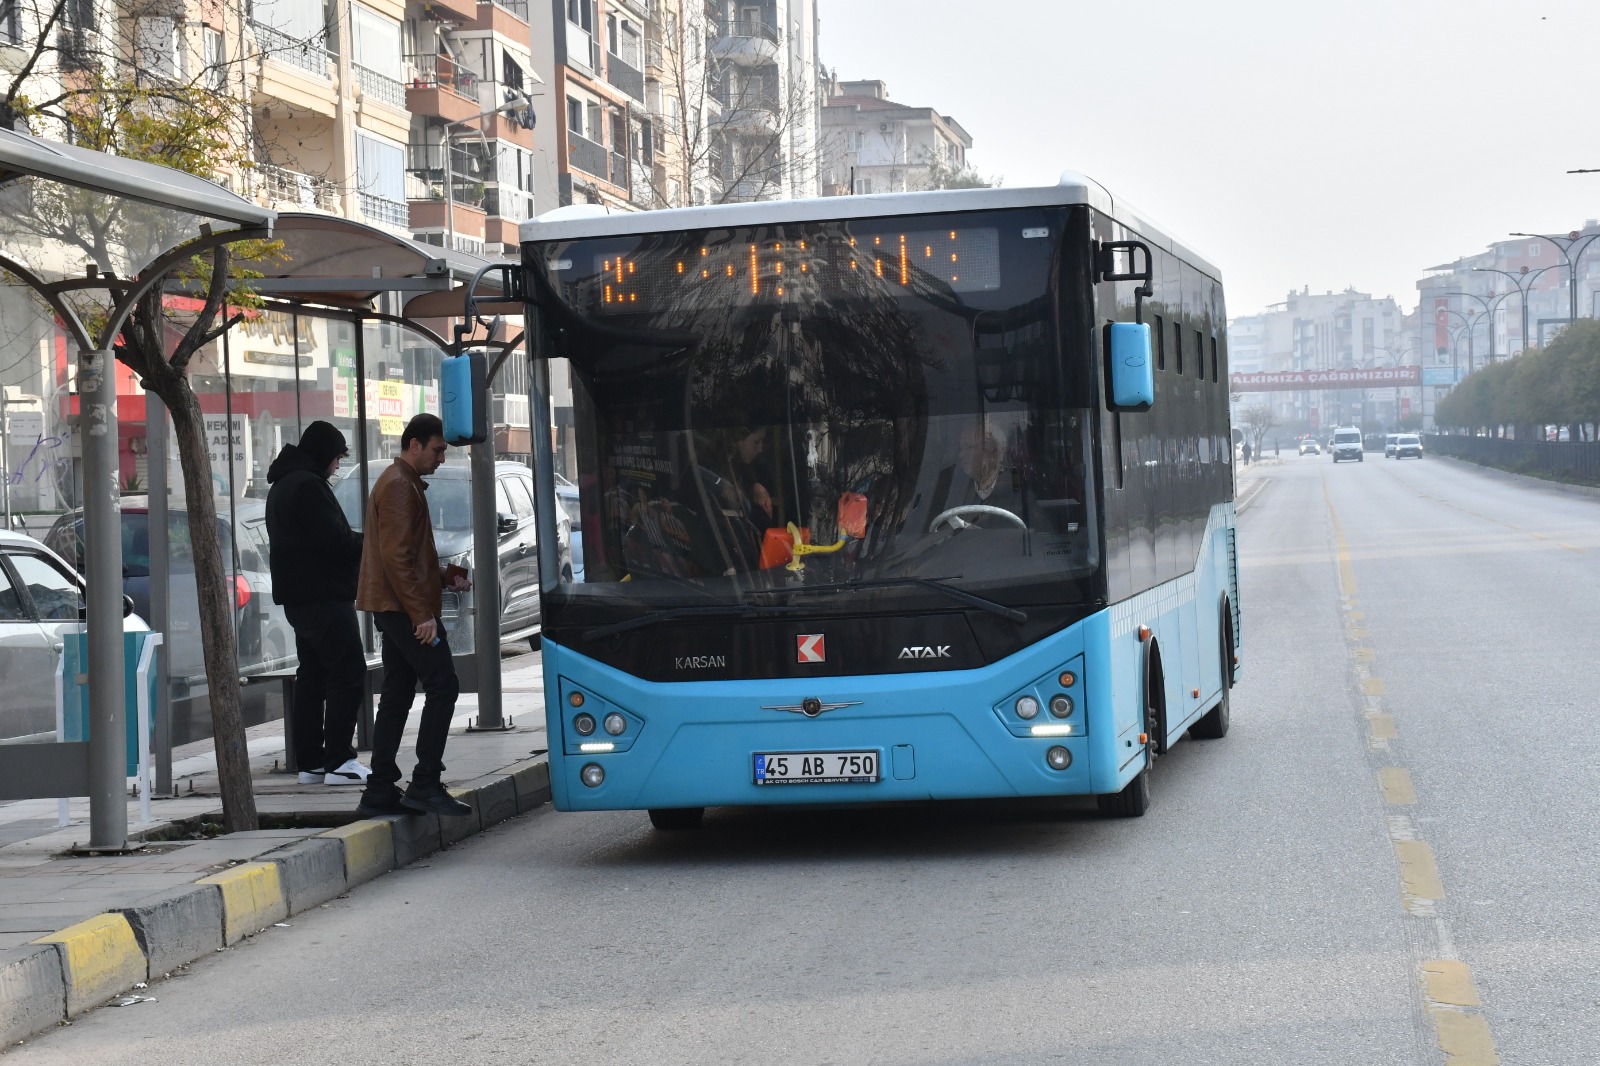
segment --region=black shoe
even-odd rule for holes
[[[404,807],[412,811],[424,813],[432,813],[449,817],[457,817],[469,815],[473,812],[472,806],[451,796],[442,784],[419,785],[412,783],[399,801]]]
[[[369,788],[363,792],[357,806],[357,813],[363,817],[375,817],[399,814],[411,814],[411,810],[402,804],[402,795],[400,790],[392,786],[379,792]]]

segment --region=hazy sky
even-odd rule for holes
[[[1052,183],[1063,168],[1082,171],[1126,199],[1223,270],[1230,316],[1252,313],[1306,285],[1316,292],[1354,287],[1416,307],[1415,281],[1427,267],[1477,252],[1513,231],[1564,233],[1600,215],[1600,175],[1565,172],[1600,164],[1600,0],[1109,0],[1008,0],[821,0],[821,60],[844,80],[882,78],[895,102],[935,108],[959,121],[975,140],[968,160],[1009,187]]]

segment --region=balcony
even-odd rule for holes
[[[723,85],[714,91],[713,97],[723,110],[719,127],[726,132],[740,134],[773,134],[779,129],[779,105],[775,94],[767,90],[747,88],[736,92]]]
[[[476,16],[477,0],[423,0],[421,6],[423,19],[436,22],[453,22],[470,20]],[[413,12],[408,3],[408,16]]]
[[[293,67],[322,78],[331,78],[337,55],[322,45],[323,38],[308,40],[292,37],[272,27],[257,23],[251,23],[262,57],[277,63]]]
[[[512,40],[529,41],[528,8],[527,0],[479,0],[473,17],[462,22],[459,29],[469,31],[489,31],[503,35]]]
[[[406,111],[406,88],[403,82],[353,63],[352,67],[357,84],[366,100],[377,102],[400,111]]]
[[[405,230],[409,229],[409,218],[408,207],[405,202],[396,201],[366,193],[359,193],[358,197],[361,216],[364,220],[373,224],[394,229]]]
[[[254,168],[254,199],[264,206],[280,209],[315,211],[340,213],[340,200],[338,185],[330,180],[267,163],[258,163]]]
[[[598,179],[623,188],[628,188],[628,162],[625,156],[612,152],[603,145],[576,134],[568,132],[568,169],[581,171]]]
[[[443,167],[443,146],[438,144],[413,143],[407,147],[406,195],[409,202],[442,201],[445,196],[446,176]],[[485,169],[482,159],[458,144],[451,146],[451,165],[449,179],[451,199],[458,205],[480,207],[485,200],[486,190],[483,176]]]
[[[413,114],[438,118],[451,122],[467,121],[477,117],[481,111],[477,91],[480,78],[476,71],[456,63],[450,57],[434,54],[424,54],[404,57],[415,69],[411,84],[405,88],[405,108]]]
[[[757,66],[773,63],[779,54],[779,32],[776,27],[760,19],[728,19],[719,23],[710,51],[714,57],[742,66]]]
[[[606,78],[609,83],[641,103],[644,101],[644,77],[642,71],[625,61],[618,54],[608,54]]]

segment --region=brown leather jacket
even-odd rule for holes
[[[404,611],[415,625],[439,617],[442,609],[442,576],[425,496],[427,486],[420,475],[399,457],[372,485],[365,513],[364,538],[355,608],[369,612]]]

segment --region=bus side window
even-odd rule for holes
[[[1180,376],[1183,374],[1183,341],[1181,323],[1174,321],[1173,338],[1175,373]]]
[[[1205,348],[1203,334],[1199,329],[1194,331],[1196,340],[1195,349],[1195,361],[1197,378],[1203,380],[1205,376]]]
[[[1213,383],[1219,382],[1219,364],[1217,339],[1214,333],[1210,339],[1211,369],[1211,379]]]
[[[1156,352],[1156,371],[1165,371],[1165,324],[1162,316],[1156,314],[1153,318],[1153,335]]]

